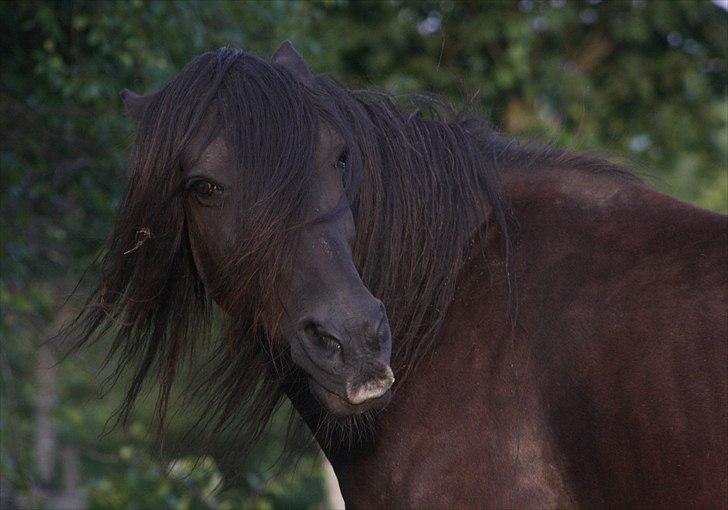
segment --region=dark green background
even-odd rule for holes
[[[54,382],[43,381],[44,370],[58,355],[40,346],[77,305],[60,306],[107,236],[122,187],[132,127],[122,115],[118,91],[126,86],[142,93],[159,87],[196,54],[228,44],[268,57],[282,39],[291,39],[314,68],[350,86],[382,88],[396,94],[425,91],[443,94],[459,105],[470,99],[503,131],[580,150],[600,151],[656,176],[654,186],[680,198],[714,210],[728,211],[726,67],[728,15],[712,2],[699,0],[567,1],[345,1],[250,1],[242,2],[192,1],[179,2],[17,1],[0,3],[0,37],[2,41],[2,84],[0,89],[2,282],[0,289],[2,352],[1,474],[3,486],[26,498],[39,486],[57,492],[62,485],[60,453],[50,478],[40,473],[34,459],[38,398],[50,396],[57,451],[71,447],[80,459],[80,481],[93,508],[306,507],[319,505],[323,496],[319,464],[314,454],[305,456],[299,469],[278,474],[265,470],[281,446],[281,422],[253,458],[236,468],[243,478],[233,489],[212,491],[222,466],[208,459],[189,477],[165,470],[148,438],[149,411],[142,405],[134,426],[99,437],[106,420],[121,397],[119,388],[100,399],[104,372],[98,372],[103,345],[65,361],[52,371]],[[177,444],[184,465],[198,452],[194,443]],[[174,422],[171,439],[185,423]]]

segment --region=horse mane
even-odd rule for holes
[[[254,445],[283,398],[283,388],[295,372],[282,355],[284,348],[275,333],[282,314],[275,291],[285,282],[308,187],[311,182],[319,122],[330,124],[343,136],[349,155],[347,193],[356,223],[355,263],[368,290],[385,303],[393,334],[393,368],[401,385],[430,351],[455,293],[458,273],[474,235],[485,230],[498,229],[511,295],[503,298],[509,312],[515,315],[515,278],[511,271],[508,207],[501,195],[497,171],[503,161],[564,158],[566,151],[530,151],[506,141],[478,114],[457,112],[442,100],[424,96],[410,98],[407,110],[389,94],[350,90],[320,75],[308,84],[301,83],[285,68],[237,50],[225,48],[197,57],[156,94],[139,120],[130,162],[127,189],[101,263],[101,281],[77,319],[63,332],[80,346],[109,334],[112,339],[106,362],[114,365],[113,380],[129,369],[132,378],[116,419],[124,424],[148,379],[158,382],[157,416],[162,429],[173,385],[182,371],[191,382],[184,395],[203,402],[198,423],[212,434],[234,427],[242,455]],[[214,327],[212,302],[192,260],[179,161],[192,137],[204,126],[210,114],[235,150],[235,161],[246,184],[245,222],[236,241],[241,250],[225,266],[237,274],[219,285],[236,298],[223,327]],[[209,355],[204,363],[195,363],[197,353]]]

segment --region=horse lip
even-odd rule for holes
[[[341,404],[351,408],[353,412],[341,414],[359,414],[367,410],[372,407],[379,407],[378,404],[385,399],[387,400],[382,407],[387,405],[391,396],[390,388],[395,381],[391,368],[387,365],[384,379],[379,379],[374,383],[368,382],[355,389],[350,383],[346,383],[344,395],[329,386],[326,382],[317,380],[312,374],[308,374],[312,385],[325,392],[329,396],[334,397]],[[309,362],[320,371],[334,377],[338,376],[332,373],[320,366],[308,350],[306,344],[300,336],[296,336],[299,345]],[[314,395],[321,401],[316,391],[313,391]],[[378,389],[374,386],[380,386]]]
[[[373,399],[379,398],[387,392],[393,384],[395,379],[392,371],[390,367],[386,365],[384,377],[369,381],[355,387],[349,383],[346,384],[346,399],[351,404],[358,405]]]
[[[336,416],[342,417],[355,414],[362,414],[368,411],[381,409],[387,406],[391,400],[392,394],[390,390],[386,390],[380,397],[370,399],[360,404],[354,404],[343,398],[337,394],[328,390],[312,377],[309,377],[309,386],[316,399],[332,414]]]

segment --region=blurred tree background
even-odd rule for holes
[[[325,505],[322,472],[315,448],[293,469],[269,470],[280,450],[285,424],[281,417],[254,457],[241,464],[212,452],[192,468],[200,446],[178,440],[175,459],[161,457],[149,439],[150,412],[143,404],[129,429],[101,434],[120,397],[120,387],[105,392],[101,346],[61,362],[52,344],[43,344],[72,313],[77,301],[64,302],[94,258],[110,228],[123,185],[133,126],[123,117],[118,92],[125,87],[141,92],[157,89],[196,54],[229,44],[268,57],[283,39],[291,39],[313,67],[354,88],[375,87],[399,94],[428,90],[448,97],[458,105],[472,100],[502,131],[534,140],[617,155],[658,177],[655,186],[684,200],[718,211],[728,211],[728,106],[726,95],[727,22],[725,3],[696,0],[548,0],[315,0],[183,1],[2,1],[1,5],[2,81],[0,88],[1,144],[0,148],[1,324],[0,506],[68,508],[316,508]],[[241,475],[234,484],[220,484],[221,475],[232,470]],[[175,443],[175,429],[184,430],[183,419],[173,423],[169,441]],[[221,444],[218,449],[230,451],[234,444]]]

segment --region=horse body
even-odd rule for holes
[[[133,367],[132,381],[119,416],[123,421],[148,378],[160,381],[158,408],[161,422],[176,376],[195,354],[198,342],[212,336],[210,305],[217,303],[227,321],[189,395],[202,397],[200,424],[211,424],[213,433],[234,428],[243,453],[254,444],[286,393],[331,460],[350,508],[501,508],[593,506],[727,506],[728,468],[727,280],[728,248],[726,217],[697,209],[649,189],[618,166],[564,151],[527,148],[500,136],[479,116],[439,115],[436,101],[424,102],[431,115],[402,111],[389,96],[354,93],[313,74],[287,42],[269,62],[230,48],[199,56],[162,90],[143,97],[124,92],[126,110],[139,124],[130,167],[130,183],[102,264],[102,281],[74,326],[82,344],[111,330],[119,368]]]
[[[509,198],[518,222],[515,244],[518,297],[517,327],[513,331],[502,296],[508,291],[497,235],[485,236],[470,247],[468,259],[460,274],[457,293],[432,351],[409,381],[396,390],[392,405],[380,414],[375,442],[352,452],[332,447],[328,452],[339,477],[344,496],[350,508],[502,508],[592,506],[719,506],[727,501],[726,432],[728,401],[726,291],[726,217],[699,210],[619,177],[587,173],[577,169],[541,168],[528,171],[510,170],[503,174],[504,195]]]

